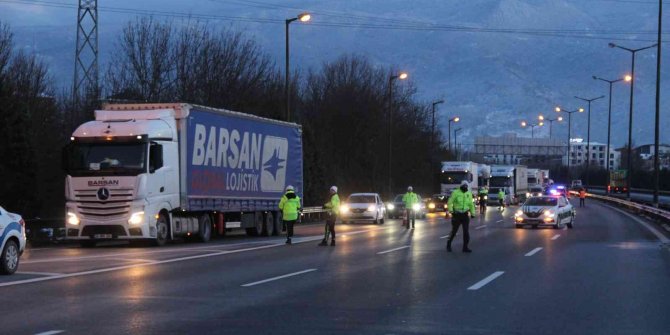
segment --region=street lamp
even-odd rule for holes
[[[529,124],[525,121],[522,121],[521,123],[521,127],[525,128],[526,127],[530,127],[531,129],[532,134],[532,138],[534,138],[534,128],[537,127],[543,126],[545,124],[542,122],[540,122],[536,124]]]
[[[435,117],[436,105],[441,104],[442,104],[446,101],[443,100],[437,100],[432,103],[432,118],[431,137],[431,158],[434,151],[434,146],[435,128]]]
[[[550,140],[552,137],[552,130],[553,122],[558,121],[558,122],[562,122],[564,117],[560,116],[556,118],[552,118],[544,117],[543,115],[539,115],[538,118],[539,121],[548,121],[550,124]]]
[[[449,139],[448,144],[450,153],[452,151],[451,140],[451,123],[453,122],[455,123],[460,121],[460,118],[458,117],[453,117],[449,119],[448,126],[448,133]]]
[[[645,47],[636,49],[632,49],[617,45],[613,43],[609,43],[609,48],[618,48],[630,52],[632,56],[631,71],[630,99],[629,114],[629,129],[628,136],[627,161],[627,200],[630,201],[631,197],[630,190],[632,186],[632,131],[634,92],[635,68],[635,56],[637,52],[652,48],[657,46],[657,44],[652,45]]]
[[[388,148],[389,152],[388,171],[388,186],[389,196],[392,196],[392,129],[394,112],[393,105],[393,87],[394,81],[398,79],[403,80],[408,79],[408,74],[405,72],[401,72],[400,74],[394,75],[389,76],[389,80],[388,84],[389,90],[388,94],[389,98],[388,105],[389,111],[389,121],[388,142],[389,146]]]
[[[458,149],[457,136],[458,132],[462,130],[462,128],[460,127],[454,130],[454,149],[456,152],[456,159],[459,160],[460,160],[460,150]]]
[[[593,78],[594,80],[598,80],[609,83],[609,96],[608,119],[607,142],[607,149],[606,147],[607,155],[607,159],[606,168],[608,172],[607,175],[606,193],[610,194],[609,193],[610,177],[610,147],[611,125],[612,98],[612,88],[613,84],[622,81],[631,81],[632,77],[627,74],[624,78],[620,78],[615,80],[610,80],[601,78],[594,75]]]
[[[587,129],[587,147],[586,182],[586,186],[591,185],[589,184],[590,158],[591,160],[590,151],[591,146],[590,137],[590,124],[591,104],[592,102],[601,99],[605,96],[601,96],[594,98],[589,99],[576,96],[574,98],[584,101],[588,103]]]
[[[561,109],[563,108],[557,106],[555,109],[556,112],[560,112],[567,113],[568,115],[568,121],[569,125],[568,130],[568,141],[567,145],[568,145],[567,157],[568,177],[570,178],[571,174],[570,172],[571,162],[570,164],[571,156],[571,146],[570,142],[571,136],[571,115],[574,113],[580,112],[578,113],[584,112],[584,108],[580,108],[576,110],[569,110]]]
[[[290,121],[290,72],[289,61],[290,57],[289,40],[289,24],[295,21],[306,22],[310,21],[311,17],[310,13],[301,13],[296,17],[285,20],[285,103],[286,121]]]

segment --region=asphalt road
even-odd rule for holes
[[[339,225],[338,246],[318,247],[322,226],[298,226],[296,244],[287,247],[281,238],[231,237],[206,244],[180,243],[161,248],[114,246],[87,249],[60,247],[27,250],[17,275],[0,278],[0,334],[34,334],[46,332],[76,334],[384,334],[670,334],[670,252],[666,237],[663,243],[632,216],[590,200],[585,208],[579,210],[574,230],[514,229],[510,220],[512,209],[501,215],[493,209],[471,223],[472,254],[460,253],[461,235],[457,236],[454,253],[446,253],[444,237],[449,233],[449,223],[436,214],[417,222],[416,230],[403,230],[396,219],[381,225]]]

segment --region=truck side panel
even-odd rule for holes
[[[287,185],[293,185],[299,195],[302,195],[302,153],[301,130],[298,126],[286,125],[263,120],[211,112],[192,108],[186,123],[186,155],[181,157],[185,159],[186,175],[187,210],[192,211],[208,210],[229,211],[259,211],[274,210]]]

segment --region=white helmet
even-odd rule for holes
[[[338,189],[337,186],[331,186],[330,188],[330,192],[331,191],[335,193],[337,193]]]
[[[286,188],[286,191],[294,191],[294,187],[292,185],[288,185]]]
[[[466,185],[464,186],[469,186],[469,184],[467,180],[463,180],[461,183],[461,186]]]
[[[412,186],[408,186],[407,191],[412,192],[413,191],[413,187]]]

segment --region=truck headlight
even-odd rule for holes
[[[421,207],[418,203],[416,203],[412,205],[412,209],[415,211],[419,211]]]
[[[71,212],[67,212],[67,223],[71,225],[79,225],[80,221],[76,214],[75,214]]]
[[[428,205],[429,209],[435,209],[436,206],[435,203],[431,203]]]
[[[345,205],[341,205],[343,206],[340,206],[340,212],[343,213],[348,213],[349,211],[349,206]]]
[[[387,207],[388,210],[394,210],[395,208],[396,207],[392,204],[388,204]]]
[[[134,225],[139,225],[143,223],[144,221],[144,214],[146,214],[142,211],[138,212],[133,213],[128,221],[129,224]]]
[[[372,212],[373,212],[377,209],[376,208],[374,205],[370,205],[367,209],[367,211]]]

